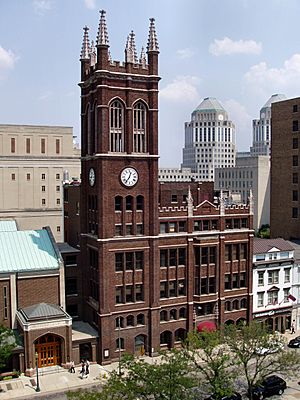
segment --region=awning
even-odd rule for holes
[[[200,332],[212,332],[217,330],[217,328],[215,322],[211,321],[201,321],[197,326],[197,331]]]

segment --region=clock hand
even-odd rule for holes
[[[132,173],[130,172],[129,171],[129,175],[127,179],[126,180],[126,184],[128,182],[130,178]]]

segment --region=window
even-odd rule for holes
[[[42,173],[41,175],[41,179],[44,180],[45,180],[46,175],[44,174],[46,173]]]
[[[124,328],[124,318],[122,317],[118,317],[117,319],[116,317],[115,323],[115,327],[118,328]]]
[[[58,197],[56,200],[56,205],[60,205],[60,199]]]
[[[292,177],[292,181],[294,184],[298,184],[298,173],[293,173]]]
[[[268,292],[268,305],[274,305],[278,304],[278,292],[277,290],[273,290]]]
[[[67,305],[66,310],[69,315],[74,318],[74,317],[78,317],[78,305],[76,304],[72,304],[74,305]]]
[[[26,154],[30,154],[31,150],[30,142],[30,138],[26,138]]]
[[[58,231],[56,232],[60,232],[61,230],[60,226],[57,226],[56,230]]]
[[[126,304],[128,302],[132,302],[134,301],[133,292],[133,285],[126,285],[125,288],[125,300]]]
[[[184,221],[179,221],[178,226],[178,231],[181,232],[186,232],[186,222]]]
[[[174,281],[170,281],[169,284],[169,297],[176,297],[177,287],[177,283],[174,279]]]
[[[293,120],[292,126],[292,130],[294,131],[298,131],[299,129],[298,124],[298,120]]]
[[[143,196],[139,196],[141,195],[137,196],[136,203],[136,208],[137,210],[142,211],[144,208],[144,200]]]
[[[146,138],[146,109],[145,105],[141,102],[139,102],[134,106],[133,111],[133,136],[134,134],[133,147],[134,145],[133,151],[139,153],[144,153],[147,151]]]
[[[133,235],[133,225],[131,224],[126,224],[126,236]]]
[[[238,288],[238,273],[233,273],[232,276],[232,287],[233,289]]]
[[[179,319],[186,318],[186,308],[180,308],[179,313]]]
[[[132,211],[133,207],[133,197],[131,196],[126,196],[126,211]]]
[[[144,295],[143,286],[142,284],[139,284],[135,285],[135,301],[143,301],[144,299]]]
[[[116,289],[116,304],[120,304],[124,302],[123,299],[123,293],[122,288],[121,286],[117,286]]]
[[[284,303],[288,303],[289,301],[289,297],[288,297],[290,292],[290,288],[286,288],[283,290],[284,294]]]
[[[291,268],[285,268],[284,271],[284,282],[286,283],[290,282],[291,270]]]
[[[126,326],[134,326],[134,317],[133,315],[129,315],[128,317],[127,315],[126,322]]]
[[[16,140],[15,138],[11,138],[11,153],[15,153],[16,151]]]
[[[279,270],[276,270],[272,271],[268,271],[268,282],[269,286],[271,284],[278,284],[279,280]]]
[[[3,310],[3,317],[4,319],[8,319],[8,290],[7,286],[4,286],[3,289],[3,300],[4,304],[2,305],[4,305]]]
[[[293,138],[292,147],[294,149],[298,149],[298,138]]]
[[[60,154],[60,139],[56,139],[56,154]]]
[[[122,197],[120,196],[116,196],[115,199],[115,211],[122,211]]]
[[[144,261],[143,252],[136,252],[135,255],[135,269],[139,270],[142,269],[143,269]]]
[[[160,233],[167,233],[168,228],[168,224],[166,223],[160,223]]]
[[[225,245],[225,261],[231,261],[231,246],[229,245]]]
[[[295,166],[298,166],[298,156],[297,155],[293,155],[293,159],[292,160],[293,164],[291,165]]]
[[[240,282],[239,287],[246,287],[246,273],[244,272],[240,272]]]
[[[42,192],[45,192],[46,191],[46,187],[43,185],[41,188]]]
[[[60,186],[57,185],[56,188],[56,192],[60,192]]]
[[[123,253],[116,253],[115,256],[115,271],[123,271]]]
[[[167,298],[167,283],[165,280],[164,282],[160,282],[160,298]]]
[[[124,271],[124,269],[128,271],[130,271],[134,269],[139,270],[143,269],[144,265],[144,255],[142,251],[138,251],[136,252],[116,253],[115,256],[115,271],[117,272]],[[125,261],[125,266],[124,264]]]
[[[77,279],[75,278],[66,278],[66,286],[65,291],[66,289],[66,295],[73,295],[78,294],[77,287]]]
[[[44,154],[45,154],[46,150],[45,151],[46,145],[46,141],[43,137],[41,140],[41,153]]]
[[[137,325],[145,325],[145,318],[144,314],[138,314],[137,317]]]
[[[116,224],[115,227],[115,236],[122,236],[122,225],[120,224]]]
[[[293,112],[297,112],[298,110],[298,105],[293,105]]]
[[[231,302],[230,301],[226,301],[225,304],[225,311],[231,311]]]
[[[45,205],[46,203],[46,201],[43,197],[42,201],[42,205]]]
[[[298,201],[298,191],[297,190],[293,190],[292,193],[292,201]]]
[[[176,194],[172,194],[171,197],[171,202],[177,202],[177,195]]]
[[[137,224],[136,227],[136,234],[139,235],[143,235],[144,233],[144,229],[143,224]]]
[[[264,292],[258,292],[257,295],[257,306],[259,307],[263,307],[264,305]]]
[[[133,253],[131,252],[129,253],[125,253],[126,264],[125,267],[126,265],[126,270],[133,270],[134,265],[133,258]]]
[[[27,173],[26,175],[27,181],[30,181],[30,173]]]
[[[124,350],[124,338],[119,338],[117,339],[116,340],[116,350]]]
[[[298,218],[298,208],[294,207],[292,209],[292,218]]]
[[[56,180],[59,180],[60,178],[60,174],[56,174]]]
[[[231,275],[229,274],[225,274],[225,290],[230,290],[231,288]]]
[[[258,274],[258,286],[263,286],[264,284],[264,273],[263,271],[259,271]]]
[[[77,266],[77,259],[76,255],[69,255],[67,256],[66,256],[65,260],[65,264],[67,267],[70,266]]]
[[[171,311],[170,309],[170,320],[176,320],[177,318],[177,311],[176,309],[172,309]]]
[[[124,152],[124,108],[122,104],[119,100],[116,100],[111,103],[110,108],[110,151],[115,152]]]
[[[11,176],[11,180],[15,181],[16,177],[15,173],[12,173]]]

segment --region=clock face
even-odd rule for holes
[[[96,177],[95,174],[95,170],[92,168],[90,168],[89,173],[89,182],[90,186],[94,186]]]
[[[127,167],[123,169],[120,176],[121,181],[125,186],[129,187],[133,187],[138,181],[138,173],[134,168],[130,167]]]

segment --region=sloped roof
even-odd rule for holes
[[[271,104],[276,102],[286,100],[286,96],[283,94],[273,94],[264,105],[262,108],[263,110],[263,108],[267,108],[271,107]]]
[[[206,97],[198,106],[194,111],[194,112],[201,111],[199,112],[210,111],[221,111],[225,112],[225,110],[223,107],[216,98],[210,97]]]
[[[17,228],[16,221],[12,220],[0,220],[0,232],[15,231],[19,230]]]
[[[69,317],[69,316],[66,312],[62,310],[60,306],[52,304],[44,303],[41,303],[23,308],[20,309],[20,311],[23,315],[28,321],[33,320],[40,319],[44,319]]]
[[[271,249],[276,248],[280,251],[293,251],[294,247],[287,241],[281,238],[270,239],[254,238],[253,245],[253,254],[261,254],[268,253]]]
[[[40,230],[18,231],[4,232],[0,232],[0,273],[7,272],[36,271],[40,270],[57,269],[59,268],[59,256],[54,249],[54,245],[47,229]]]

